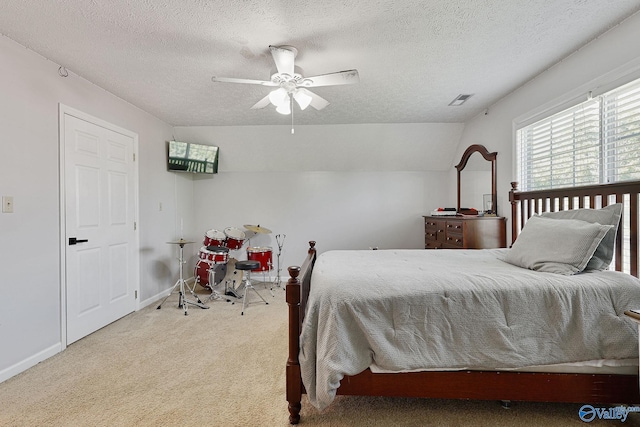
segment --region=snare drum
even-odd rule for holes
[[[207,261],[213,264],[223,264],[227,263],[228,259],[228,248],[216,246],[210,246],[204,247],[204,246],[200,248],[199,258],[202,260]]]
[[[257,268],[250,271],[254,272],[265,271],[271,270],[272,264],[272,247],[248,247],[247,250],[247,254],[248,260],[255,261],[259,261],[261,265]]]
[[[244,232],[238,228],[232,227],[228,227],[223,231],[226,236],[226,246],[230,249],[235,250],[241,248],[244,242],[246,236]]]
[[[224,247],[226,243],[226,237],[224,232],[215,229],[211,229],[206,231],[203,242],[204,246],[213,246]]]

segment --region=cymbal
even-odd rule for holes
[[[169,244],[177,244],[181,245],[194,243],[196,242],[184,240],[185,239],[179,239],[181,240],[170,242],[166,242]]]
[[[268,229],[259,225],[250,225],[246,224],[243,226],[247,229],[256,233],[265,234],[270,234],[271,232],[272,231]]]

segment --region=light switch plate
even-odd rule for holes
[[[2,199],[2,212],[5,213],[13,213],[14,209],[14,205],[13,198],[12,196],[3,196]]]

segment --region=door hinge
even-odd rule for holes
[[[131,153],[133,154],[133,160],[135,163],[136,159],[136,154],[135,153]]]
[[[134,222],[134,231],[138,230],[137,229],[137,222]]]
[[[134,291],[135,297],[134,299],[138,299],[138,291],[136,290]]]

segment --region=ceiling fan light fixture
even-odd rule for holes
[[[235,83],[259,85],[273,88],[270,93],[263,97],[250,108],[254,110],[264,108],[271,104],[275,106],[278,113],[286,115],[290,115],[293,123],[293,101],[295,101],[303,111],[309,106],[319,111],[328,106],[329,102],[317,94],[308,89],[317,87],[347,85],[360,82],[358,71],[354,69],[335,72],[305,78],[299,68],[295,64],[295,59],[297,55],[297,49],[289,45],[279,46],[270,45],[269,47],[277,72],[272,73],[270,80],[260,80],[229,77],[212,76],[211,81],[222,83]]]
[[[282,102],[276,109],[277,112],[284,115],[288,115],[292,113],[291,112],[290,100],[289,96],[285,96],[288,102]]]
[[[274,106],[279,107],[284,104],[288,104],[288,95],[287,90],[281,87],[275,90],[274,90],[269,93],[269,100]]]
[[[312,97],[308,95],[308,94],[301,90],[296,90],[293,95],[294,98],[302,110],[305,110],[310,104],[312,100]]]

